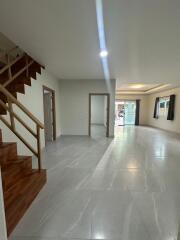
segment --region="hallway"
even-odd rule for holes
[[[173,240],[177,239],[178,230],[180,219],[180,146],[180,140],[172,134],[151,128],[126,126],[128,127],[116,127],[116,137],[113,139],[80,137],[72,136],[62,137],[54,144],[50,144],[44,154],[44,165],[48,170],[48,182],[17,227],[10,239],[13,240],[50,240],[73,239],[107,239],[130,240]]]

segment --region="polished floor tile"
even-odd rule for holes
[[[100,137],[105,137],[106,135],[106,127],[102,124],[91,124],[91,134],[92,138],[97,137],[95,138]]]
[[[49,144],[43,154],[43,165],[48,171],[48,182],[31,206],[12,234],[9,240],[71,240],[76,239],[143,240],[178,240],[180,236],[178,236],[180,219],[180,147],[179,149],[180,139],[176,135],[155,129],[146,127],[128,127],[116,127],[116,137],[113,139],[104,138],[101,134],[103,129],[94,128],[93,131],[97,131],[92,138],[80,136],[63,136],[54,143]]]

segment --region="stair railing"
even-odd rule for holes
[[[0,120],[18,137],[26,146],[38,159],[38,166],[39,172],[42,168],[41,161],[41,150],[40,131],[42,129],[44,129],[44,125],[23,105],[2,85],[0,83],[0,92],[7,100],[7,104],[0,99],[0,104],[9,114],[10,120],[10,124],[9,122],[6,118],[1,115],[0,116]],[[17,120],[35,139],[36,139],[37,145],[36,149],[29,143],[28,142],[17,129],[16,124]],[[25,121],[15,112],[14,105],[18,107],[25,115],[29,117],[36,126],[36,131],[35,131],[27,125]]]
[[[29,77],[29,70],[30,66],[34,63],[34,60],[30,59],[30,57],[26,54],[20,50],[20,48],[16,46],[16,47],[13,48],[9,50],[10,51],[4,53],[4,56],[6,60],[6,65],[2,68],[0,70],[0,74],[4,73],[7,69],[8,71],[8,78],[6,82],[4,83],[3,84],[4,87],[6,87],[10,84],[19,76],[24,72],[26,72],[26,77]],[[23,58],[24,57],[26,57],[26,63],[24,67],[19,71],[17,73],[13,75],[11,67],[17,62]],[[13,51],[14,52],[16,52],[16,56],[12,59],[11,59]],[[2,56],[1,57],[2,59]]]
[[[7,51],[1,49],[0,54],[0,61],[2,61],[5,65],[4,67],[0,69],[0,74],[4,72],[6,70],[12,65],[18,61],[24,54],[20,49],[18,46],[16,46],[11,49]],[[21,51],[21,55],[20,53]],[[13,56],[14,55],[16,56]]]

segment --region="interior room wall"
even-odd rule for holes
[[[180,93],[180,88],[176,88],[171,90],[165,91],[163,91],[159,93],[152,94],[147,96],[148,104],[148,120],[147,124],[150,126],[151,126],[163,129],[174,132],[179,133],[180,133]],[[166,117],[159,117],[159,119],[154,119],[153,117],[155,101],[156,97],[171,96],[169,95],[175,94],[176,96],[175,116],[175,117],[174,121],[168,121]]]
[[[89,93],[110,93],[110,136],[114,136],[114,113],[115,91],[115,80],[111,80],[110,84],[112,89],[107,89],[107,86],[104,80],[60,80],[60,109],[62,113],[60,118],[61,124],[61,133],[64,135],[88,135],[88,130],[89,108]]]
[[[104,96],[96,95],[98,96],[91,96],[91,123],[94,124],[99,124],[104,125]]]
[[[117,94],[116,96],[116,100],[132,100],[136,101],[134,100],[138,99],[142,100],[140,102],[140,122],[139,120],[140,125],[147,125],[148,121],[148,107],[147,109],[148,104],[147,95],[131,95],[121,94]]]
[[[60,100],[59,81],[49,73],[45,70],[42,69],[42,71],[41,75],[37,74],[37,78],[36,80],[32,79],[32,85],[30,86],[25,86],[25,94],[18,94],[18,100],[38,119],[43,123],[44,123],[44,119],[43,98],[43,93],[42,86],[45,85],[54,90],[55,90],[56,94],[56,118],[57,136],[61,135],[60,134],[60,109],[59,104]],[[28,149],[1,121],[0,123],[0,129],[2,129],[3,139],[3,141],[10,142],[17,142],[18,146],[18,154],[27,154],[32,155],[32,154]],[[27,141],[33,145],[36,150],[36,142],[32,136],[32,135],[27,132],[20,124],[17,124],[17,129]],[[20,111],[15,107],[19,116],[31,127],[35,130],[35,124]],[[44,130],[41,130],[41,148],[44,148],[45,145]]]
[[[15,44],[12,42],[5,36],[0,32],[0,50],[8,51],[9,50],[15,47]]]

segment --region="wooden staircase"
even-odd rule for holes
[[[18,56],[14,59],[9,55],[8,54],[7,59],[12,59],[7,61],[6,65],[5,62],[0,59],[0,84],[4,86],[16,99],[17,97],[17,93],[25,94],[25,85],[27,85],[31,86],[32,77],[36,81],[37,73],[41,74],[41,68],[45,68],[44,67],[32,59],[31,57],[24,53],[23,53],[19,56]],[[4,108],[0,106],[0,114],[4,116],[7,112]],[[1,93],[0,95],[0,99],[7,103],[7,100],[5,96]]]
[[[31,112],[22,105],[17,99],[17,93],[25,94],[25,85],[31,86],[31,78],[36,79],[36,74],[41,72],[42,66],[32,59],[31,57],[24,53],[11,56],[9,51],[2,59],[0,55],[0,119],[31,151],[38,159],[38,169],[32,169],[32,160],[31,156],[19,156],[17,152],[17,143],[13,142],[3,142],[1,129],[0,132],[0,164],[2,172],[2,179],[4,198],[5,211],[7,227],[7,232],[9,236],[32,202],[46,182],[46,170],[41,169],[41,158],[40,135],[40,129],[44,128],[43,124],[31,114]],[[15,119],[32,134],[37,141],[37,150],[35,149],[24,139],[22,134],[17,131]],[[35,123],[36,128],[36,132],[27,125],[15,111],[13,108],[14,104]],[[9,113],[9,122],[8,122],[6,114]]]

